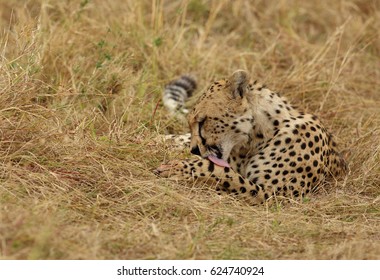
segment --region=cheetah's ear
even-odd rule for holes
[[[245,95],[248,89],[247,87],[249,82],[249,78],[247,72],[243,70],[236,70],[229,79],[230,82],[233,95],[234,98],[240,97],[241,98]]]

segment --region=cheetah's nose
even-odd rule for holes
[[[200,157],[201,154],[198,146],[196,146],[192,148],[191,151],[192,154],[199,155]]]

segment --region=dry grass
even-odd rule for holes
[[[177,1],[25,0],[0,0],[0,258],[7,259],[380,259],[380,8],[377,0],[333,1],[269,1],[259,0],[211,1],[191,0]],[[239,68],[246,69],[273,89],[279,89],[295,103],[318,115],[336,136],[346,152],[351,172],[345,180],[326,185],[320,192],[301,204],[275,208],[249,207],[229,197],[218,197],[208,186],[188,185],[157,178],[150,172],[164,160],[189,156],[185,153],[176,153],[154,140],[159,133],[187,131],[180,122],[170,118],[159,104],[163,85],[178,74],[191,72],[197,76],[202,88],[215,78],[225,76]]]

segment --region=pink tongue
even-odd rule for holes
[[[227,162],[222,159],[220,159],[214,156],[210,155],[209,154],[208,159],[214,163],[219,166],[226,167],[230,167],[230,166]]]

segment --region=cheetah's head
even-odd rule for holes
[[[226,162],[229,157],[232,150],[247,143],[250,139],[250,132],[252,131],[253,123],[252,113],[248,98],[250,93],[248,85],[249,81],[248,75],[245,71],[239,70],[232,74],[230,78],[215,82],[209,88],[200,98],[195,106],[188,116],[188,120],[191,131],[191,152],[213,161],[218,164],[216,161],[223,163],[218,165],[229,166]],[[220,160],[211,160],[216,158]]]

